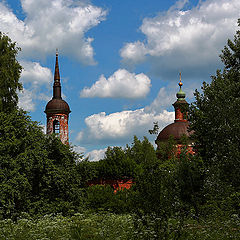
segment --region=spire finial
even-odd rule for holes
[[[53,98],[57,98],[61,99],[61,89],[60,76],[59,71],[58,56],[58,49],[56,49],[56,58],[55,69],[54,78],[53,93]]]
[[[58,49],[56,49],[56,56],[55,71],[54,78],[54,82],[59,82],[60,84],[60,76],[59,72],[58,57]]]
[[[176,95],[179,101],[180,100],[184,100],[185,98],[185,94],[182,90],[182,86],[183,84],[181,80],[181,71],[179,74],[180,80],[178,85],[180,86],[180,90],[179,91]]]
[[[181,80],[181,70],[179,74],[180,80],[180,81],[178,85],[181,87],[179,88],[181,88],[183,84]]]

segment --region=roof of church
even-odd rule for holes
[[[67,102],[62,99],[51,99],[46,106],[45,111],[45,113],[65,113],[67,114],[71,112],[69,106]]]
[[[61,86],[59,70],[58,59],[58,52],[56,52],[56,56],[55,71],[54,77],[53,92],[53,96],[46,106],[45,111],[45,113],[64,113],[68,114],[71,112],[68,103],[62,99],[61,94]]]
[[[171,135],[172,136],[173,136],[175,140],[180,140],[183,135],[186,135],[188,138],[193,133],[188,131],[189,123],[190,122],[175,122],[171,124],[170,124],[163,129],[159,134],[156,140],[156,142],[167,141]]]

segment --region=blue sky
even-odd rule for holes
[[[156,136],[149,135],[148,131],[153,125],[153,121],[158,121],[160,129],[173,121],[174,117],[172,104],[175,100],[175,95],[178,90],[179,72],[182,71],[183,88],[187,94],[189,102],[193,101],[193,91],[201,86],[202,81],[210,82],[210,76],[215,74],[216,69],[223,67],[218,57],[228,38],[232,38],[237,29],[237,21],[240,11],[240,0],[182,0],[178,1],[172,0],[70,0],[0,0],[0,31],[5,33],[23,49],[17,58],[24,68],[21,78],[24,86],[24,92],[19,93],[19,106],[28,111],[33,120],[39,121],[41,125],[46,125],[46,117],[44,113],[45,104],[51,99],[52,92],[53,74],[55,59],[55,49],[59,48],[59,59],[61,80],[64,98],[69,104],[72,111],[69,122],[70,134],[70,141],[77,151],[82,152],[92,160],[99,160],[107,146],[123,146],[131,143],[134,134],[141,138],[146,135],[152,142]]]

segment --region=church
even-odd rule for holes
[[[58,134],[63,144],[69,144],[68,121],[70,112],[70,108],[67,102],[62,99],[61,94],[61,86],[59,69],[58,56],[58,52],[56,52],[56,57],[54,78],[53,91],[53,96],[51,100],[47,104],[44,112],[46,113],[47,119],[47,134],[51,134],[53,133]],[[187,119],[187,114],[186,110],[189,104],[185,100],[186,95],[182,88],[183,84],[181,80],[181,72],[179,85],[180,89],[176,95],[177,99],[173,106],[175,110],[175,118],[174,122],[165,127],[159,134],[155,142],[160,149],[162,143],[168,141],[169,137],[173,136],[175,141],[180,145],[181,136],[186,135],[189,139],[192,132],[188,132],[189,123]],[[192,145],[190,143],[189,147]]]
[[[53,89],[53,95],[51,100],[47,104],[44,112],[46,113],[47,121],[47,134],[57,134],[63,144],[69,144],[69,136],[68,125],[69,115],[71,111],[69,106],[67,102],[62,99],[61,94],[61,85],[59,69],[58,56],[58,52],[56,52],[56,57],[54,78]],[[183,135],[187,136],[189,140],[188,151],[189,153],[194,154],[191,141],[191,134],[193,133],[188,131],[189,123],[187,117],[187,110],[188,104],[185,99],[186,95],[182,89],[181,72],[179,85],[180,89],[176,95],[177,99],[173,106],[175,110],[175,118],[174,123],[172,123],[167,126],[159,133],[155,142],[157,144],[157,148],[160,149],[162,144],[168,141],[171,135],[176,142],[176,155],[180,154],[182,146],[180,140]],[[132,186],[133,182],[132,178],[126,177],[122,179],[96,179],[88,182],[88,186],[97,185],[111,185],[115,192],[122,189],[128,189]]]

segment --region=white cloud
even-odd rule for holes
[[[84,154],[84,159],[88,158],[89,161],[99,161],[99,160],[104,158],[106,150],[107,150],[107,148],[101,149],[96,149],[89,152],[85,151],[87,150],[86,148],[81,146],[75,146],[77,145],[73,146],[73,150],[77,153],[81,155]],[[78,159],[81,160],[83,159]]]
[[[167,108],[177,100],[176,94],[179,90],[179,87],[176,86],[176,83],[171,83],[166,87],[162,87],[159,91],[157,96],[150,105],[145,107],[145,111],[147,112],[151,112],[157,114],[161,112],[162,110]],[[193,99],[194,96],[193,93],[197,86],[195,83],[191,83],[185,84],[185,81],[184,83],[183,90],[186,94],[186,99]]]
[[[145,55],[149,52],[144,44],[145,43],[139,42],[141,41],[137,41],[133,43],[127,43],[120,51],[121,57],[130,64],[132,63],[134,64],[139,63],[145,60]]]
[[[141,109],[118,112],[107,114],[103,112],[89,116],[85,120],[86,128],[79,132],[75,140],[83,144],[94,144],[108,145],[112,144],[121,145],[131,142],[133,136],[136,135],[141,138],[144,135],[151,139],[149,141],[154,141],[155,136],[149,136],[148,130],[153,128],[153,122],[158,122],[159,128],[160,131],[169,124],[173,122],[175,115],[174,111],[170,112],[166,110],[171,106],[173,111],[174,109],[172,105],[177,99],[176,94],[179,89],[175,84],[172,83],[167,86],[160,89],[157,96],[151,104]],[[193,89],[195,89],[194,83],[188,85],[183,89],[186,94],[186,97],[191,99],[193,96]]]
[[[96,64],[93,58],[94,52],[92,45],[93,38],[83,36],[89,29],[99,24],[103,20],[105,19],[106,11],[85,1],[81,1],[77,2],[73,0],[51,0],[40,0],[36,1],[32,0],[21,0],[22,7],[27,17],[23,20],[18,19],[11,9],[7,8],[4,3],[0,2],[0,28],[2,32],[7,33],[10,38],[18,43],[23,50],[19,55],[26,57],[39,56],[41,57],[53,52],[57,46],[63,54],[69,54],[75,57],[85,64]]]
[[[25,84],[27,83],[31,83],[32,85],[37,86],[45,84],[45,85],[49,85],[51,84],[53,80],[53,76],[51,71],[49,68],[41,66],[40,63],[36,62],[31,62],[21,61],[20,64],[22,65],[23,69],[20,80]]]
[[[22,108],[27,111],[34,111],[36,107],[36,100],[41,100],[48,101],[50,98],[50,96],[46,95],[46,89],[50,89],[53,76],[50,69],[46,67],[41,66],[38,62],[33,62],[21,61],[20,63],[23,67],[23,69],[20,80],[24,85],[24,90],[18,94],[19,96],[19,102],[18,106]]]
[[[80,132],[76,140],[80,142],[89,143],[98,143],[96,142],[105,143],[112,143],[116,142],[120,143],[130,139],[134,135],[138,135],[142,136],[148,134],[148,130],[152,128],[153,122],[158,121],[160,129],[169,123],[173,121],[174,117],[174,113],[163,110],[162,113],[157,114],[150,112],[146,112],[145,109],[138,109],[134,111],[125,111],[113,113],[108,115],[104,112],[97,114],[92,115],[86,118],[85,121],[87,128]]]
[[[83,139],[84,135],[85,134],[81,131],[80,131],[77,136],[76,140],[79,141],[81,141]]]
[[[240,0],[207,0],[205,1],[200,1],[198,5],[190,10],[178,10],[188,1],[179,1],[178,4],[171,8],[165,14],[161,13],[157,16],[153,18],[145,18],[140,29],[146,37],[146,41],[142,42],[138,41],[125,44],[120,52],[124,62],[128,64],[137,63],[145,59],[149,60],[154,71],[160,75],[181,70],[185,72],[189,71],[200,71],[208,69],[216,70],[218,56],[221,50],[226,43],[227,38],[232,38],[237,28],[237,19],[239,18],[240,4]]]
[[[78,155],[77,162],[81,161],[86,157],[83,155],[86,151],[86,148],[81,146],[75,146],[77,145],[73,146],[73,151],[77,153]]]
[[[19,99],[18,106],[26,111],[34,111],[35,109],[35,103],[33,102],[34,96],[33,92],[30,91],[26,89],[23,89],[23,91],[18,93]]]
[[[174,5],[171,7],[170,7],[169,11],[171,11],[177,9],[181,9],[190,1],[188,0],[179,0],[177,1],[176,1]],[[201,0],[198,2],[203,1]]]
[[[146,97],[150,90],[151,85],[151,81],[146,75],[142,73],[138,74],[131,73],[124,69],[119,69],[111,76],[107,80],[102,74],[99,79],[96,83],[95,83],[89,88],[85,87],[80,94],[81,97],[98,97],[105,98],[109,97],[114,98],[141,98]]]
[[[89,158],[89,161],[98,161],[104,158],[106,150],[107,150],[107,148],[103,148],[105,149],[94,150],[86,154]]]
[[[85,152],[86,150],[86,148],[81,146],[73,146],[73,150],[78,153],[81,154]]]
[[[157,96],[154,100],[150,105],[145,107],[145,111],[148,112],[158,113],[162,111],[162,109],[167,107],[176,101],[176,90],[171,88],[167,90],[164,86],[163,88],[160,89]]]

